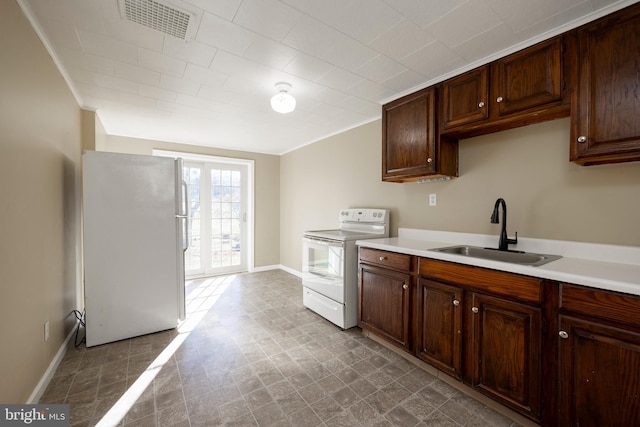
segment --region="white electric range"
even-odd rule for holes
[[[347,329],[357,325],[357,270],[358,258],[355,240],[389,237],[389,211],[384,209],[342,209],[338,216],[338,229],[307,231],[303,233],[303,260],[302,267],[303,305],[312,310],[343,329]]]

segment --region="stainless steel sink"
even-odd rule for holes
[[[541,254],[518,251],[503,251],[496,249],[462,245],[460,246],[455,246],[432,249],[434,251],[451,254],[497,261],[530,266],[539,266],[556,260],[563,257],[556,255]]]

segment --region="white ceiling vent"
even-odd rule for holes
[[[163,3],[153,0],[118,0],[121,17],[127,20],[184,40],[189,41],[195,28],[197,27],[196,22],[199,18],[196,14],[185,9],[176,7],[168,2]]]

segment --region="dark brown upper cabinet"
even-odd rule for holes
[[[569,115],[569,105],[563,98],[563,58],[562,37],[558,36],[446,81],[441,84],[442,100],[442,133],[458,138],[474,136],[509,129]]]
[[[567,36],[570,58],[574,64],[570,78],[573,91],[571,98],[571,144],[570,159],[578,164],[589,165],[640,160],[640,5],[634,5],[585,26]]]
[[[434,87],[430,87],[384,105],[382,109],[382,180],[398,182],[413,181],[426,177],[457,176],[458,155],[457,146],[457,141],[446,138],[440,138],[437,128],[436,111],[436,92]]]
[[[489,116],[488,70],[488,66],[483,66],[449,80],[442,85],[442,126],[443,130],[454,128],[458,126],[486,120]]]

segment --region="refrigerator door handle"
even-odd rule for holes
[[[184,215],[181,216],[184,218],[184,233],[185,239],[183,245],[183,252],[187,251],[189,247],[189,204],[188,189],[186,181],[182,181],[182,186],[184,190]]]

